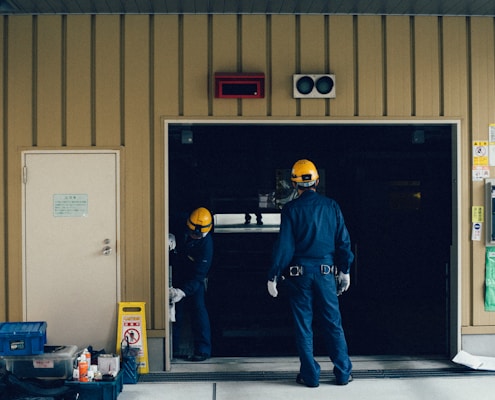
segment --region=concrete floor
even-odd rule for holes
[[[173,362],[171,372],[159,372],[142,375],[138,384],[125,386],[118,398],[124,400],[166,399],[171,400],[259,400],[265,398],[272,400],[299,400],[308,396],[313,400],[343,399],[376,400],[390,399],[397,400],[420,400],[431,399],[470,400],[474,398],[492,398],[495,391],[495,372],[475,371],[440,358],[418,358],[390,357],[382,358],[356,357],[352,359],[354,366],[354,381],[346,386],[334,386],[331,373],[332,365],[323,358],[318,360],[322,367],[322,376],[319,388],[308,388],[295,383],[298,366],[298,360],[294,358],[268,359],[235,358],[213,359],[200,363]]]

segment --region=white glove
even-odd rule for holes
[[[169,290],[169,295],[170,303],[176,303],[183,299],[182,298],[186,296],[184,292],[181,289],[172,287]]]
[[[348,273],[346,274],[340,271],[337,277],[337,295],[339,296],[344,292],[348,290],[350,286],[350,274]]]
[[[176,247],[176,239],[174,234],[170,233],[169,232],[168,243],[169,247],[169,251],[171,251],[175,249]]]
[[[276,297],[278,296],[277,283],[277,279],[275,276],[274,279],[267,282],[267,288],[269,293],[272,297]]]
[[[176,316],[175,303],[171,303],[169,306],[169,318],[170,322],[176,322]]]

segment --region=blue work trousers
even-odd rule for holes
[[[178,353],[181,333],[183,329],[185,315],[186,310],[190,312],[194,349],[194,354],[203,354],[211,357],[211,330],[209,317],[205,302],[206,284],[199,286],[197,290],[191,295],[187,296],[182,300],[176,304],[176,321],[173,327],[173,333],[174,353]]]
[[[333,274],[322,274],[318,268],[317,272],[304,272],[303,276],[289,277],[288,282],[291,307],[295,323],[296,344],[300,362],[300,376],[307,385],[318,385],[320,375],[320,366],[314,358],[313,349],[313,320],[314,312],[319,313],[326,347],[328,355],[334,366],[333,372],[338,382],[348,382],[352,369],[352,364],[348,355],[348,349],[342,325],[338,298],[336,292],[336,282]]]

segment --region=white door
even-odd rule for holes
[[[23,171],[23,284],[24,321],[47,321],[47,344],[56,345],[76,345],[81,348],[92,345],[95,350],[105,349],[108,353],[115,352],[117,331],[117,310],[120,297],[119,234],[119,151],[28,151],[22,153]]]

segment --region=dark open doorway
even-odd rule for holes
[[[310,158],[324,174],[325,195],[337,199],[343,211],[357,257],[351,273],[351,290],[341,298],[342,316],[351,354],[370,355],[400,354],[405,355],[434,354],[447,355],[449,351],[450,309],[450,251],[453,234],[453,130],[451,124],[365,124],[305,125],[208,123],[188,125],[176,124],[169,126],[169,205],[171,214],[186,213],[198,206],[208,206],[214,214],[256,212],[260,194],[275,190],[277,171],[289,169],[297,158]],[[271,249],[276,236],[275,232],[215,232],[215,260],[210,277],[208,298],[213,334],[213,356],[276,356],[295,355],[290,314],[282,284],[279,298],[273,300],[266,292],[266,272],[269,266]],[[315,353],[325,354],[317,336],[315,343]],[[271,214],[277,210],[263,210]]]

